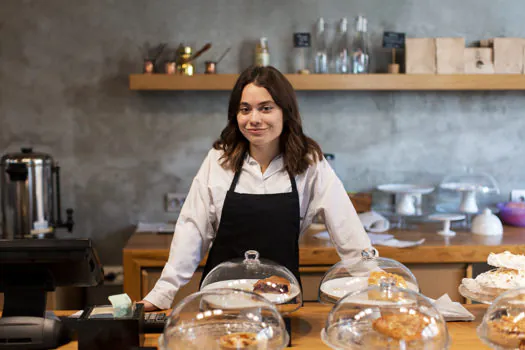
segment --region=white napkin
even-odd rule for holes
[[[434,305],[443,316],[446,321],[471,321],[475,320],[475,316],[471,313],[458,302],[452,301],[448,295],[449,294],[445,294],[436,300],[431,299],[434,303]]]
[[[389,240],[394,238],[394,236],[390,234],[384,234],[372,233],[368,233],[368,235],[371,241],[371,244],[376,244],[383,241]]]
[[[392,239],[394,236],[390,234],[379,234],[369,233],[368,235],[371,241],[372,245],[376,244],[379,242]],[[328,232],[329,231],[322,231],[313,235],[314,238],[325,240],[330,240],[330,236]]]
[[[417,241],[406,241],[398,240],[394,238],[386,240],[384,240],[374,243],[378,245],[401,248],[406,248],[415,246],[420,245],[425,242],[424,238]]]
[[[389,230],[390,224],[388,220],[384,217],[373,211],[358,214],[360,220],[366,231],[373,232],[384,232]]]

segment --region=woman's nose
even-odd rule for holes
[[[253,124],[257,124],[261,122],[261,117],[260,113],[257,109],[253,109],[250,115],[249,121]]]

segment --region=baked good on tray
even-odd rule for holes
[[[256,333],[246,332],[238,332],[235,333],[224,335],[220,337],[220,348],[224,350],[241,349],[256,349],[257,345]]]
[[[265,279],[258,280],[254,285],[253,292],[260,293],[283,294],[290,292],[290,282],[285,278],[273,275]]]
[[[517,254],[510,253],[509,251],[504,251],[506,252],[495,254],[497,253],[490,253],[487,260],[488,264],[495,267],[502,267],[510,269],[519,270],[525,270],[525,255]]]
[[[487,337],[490,341],[503,347],[525,349],[525,318],[519,318],[512,316],[502,316],[501,318],[487,322]]]
[[[408,342],[418,340],[422,338],[423,331],[430,323],[429,318],[418,312],[413,313],[408,313],[384,315],[373,321],[373,329],[382,335],[398,340],[403,340]]]
[[[404,278],[398,275],[392,273],[388,273],[383,271],[372,271],[368,279],[368,286],[380,286],[383,280],[390,280],[395,283],[395,286],[401,288],[407,288],[407,284]],[[385,295],[379,290],[369,290],[368,295],[369,299],[376,300],[391,300],[393,296],[389,295]]]
[[[525,271],[518,270],[500,267],[499,268],[482,273],[475,278],[475,280],[479,285],[487,294],[498,295],[508,290],[525,286]]]

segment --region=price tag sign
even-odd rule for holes
[[[294,39],[294,47],[310,47],[311,45],[311,40],[310,33],[294,33],[293,37]]]
[[[405,33],[389,32],[384,32],[383,37],[383,48],[390,49],[404,49],[405,45]]]

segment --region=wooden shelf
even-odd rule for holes
[[[308,75],[288,74],[286,75],[296,90],[310,91],[337,90],[372,91],[440,91],[507,90],[525,90],[525,75],[411,75],[401,74],[397,75],[385,74],[353,75],[337,75],[333,74],[319,75]],[[132,74],[129,78],[130,90],[200,90],[231,91],[239,74],[228,74],[183,76],[159,74],[148,75],[144,74]]]

